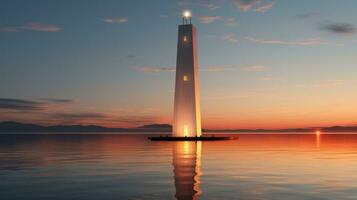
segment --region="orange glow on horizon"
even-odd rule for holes
[[[283,116],[270,116],[270,117],[258,115],[253,114],[249,115],[245,112],[241,114],[232,114],[224,110],[212,113],[206,111],[214,108],[209,107],[202,111],[202,125],[203,129],[209,129],[213,130],[224,129],[282,129],[295,128],[318,127],[345,126],[355,126],[356,124],[355,120],[350,119],[357,119],[357,114],[350,115],[342,117],[341,115],[331,115],[335,118],[326,118],[323,116],[316,115],[307,117],[303,116],[292,118],[287,118]],[[110,128],[134,128],[145,125],[157,123],[158,124],[172,124],[173,120],[171,115],[172,111],[169,104],[167,109],[163,107],[162,112],[157,113],[151,121],[143,122],[135,122],[135,118],[131,121],[117,121],[116,119],[124,117],[113,111],[103,112],[109,118],[103,119],[80,119],[68,121],[62,121],[46,119],[25,113],[19,118],[8,117],[8,120],[26,123],[32,123],[47,126],[62,124],[63,125],[71,125],[75,124],[86,125],[95,125],[104,126]],[[134,111],[140,113],[138,116],[144,116],[144,118],[151,118],[146,112],[145,115],[136,110]],[[9,116],[4,113],[4,117]],[[197,116],[197,118],[201,118],[201,116]]]

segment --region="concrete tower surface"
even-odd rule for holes
[[[157,136],[147,137],[153,141],[213,141],[237,139],[233,137],[221,136],[212,136],[206,137],[202,136],[201,129],[200,97],[199,92],[198,68],[197,47],[197,43],[196,28],[191,23],[191,16],[190,12],[186,11],[183,14],[182,24],[178,26],[177,62],[176,65],[176,76],[175,89],[174,108],[173,131],[172,137],[166,136],[165,137]]]
[[[176,75],[175,90],[174,109],[173,132],[173,137],[201,137],[201,125],[200,102],[199,88],[198,71],[197,44],[196,28],[191,23],[191,17],[190,13],[186,11],[183,17],[183,23],[178,26],[178,37],[177,54]]]

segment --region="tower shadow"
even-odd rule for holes
[[[175,196],[177,200],[196,200],[201,192],[199,188],[201,172],[201,156],[202,144],[200,141],[196,142],[188,141],[184,141],[180,142],[175,142],[173,145],[173,155],[174,177],[176,193]]]

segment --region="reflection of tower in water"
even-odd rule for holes
[[[320,148],[320,138],[321,132],[320,131],[316,131],[316,135],[315,133],[316,137],[316,147],[319,148]]]
[[[197,197],[200,193],[199,186],[199,182],[200,184],[199,178],[201,174],[200,170],[201,158],[201,149],[202,145],[201,142],[190,142],[186,141],[184,142],[176,142],[173,146],[173,156],[174,174],[176,193],[175,197],[179,200],[192,200],[197,199]]]

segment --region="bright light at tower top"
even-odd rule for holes
[[[190,18],[192,15],[190,11],[189,10],[185,10],[183,13],[183,17],[186,18]]]

